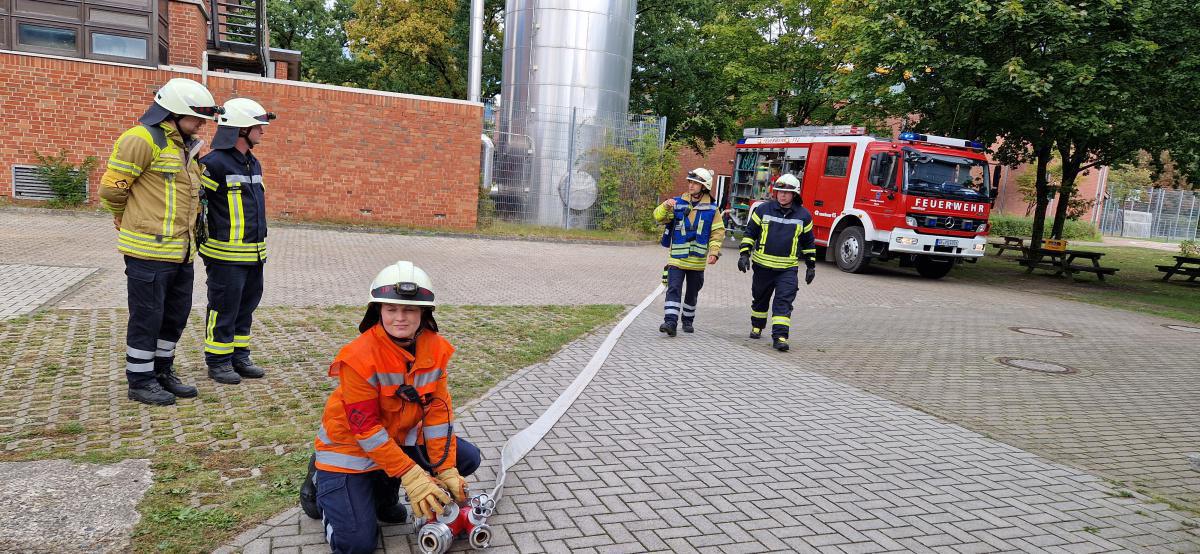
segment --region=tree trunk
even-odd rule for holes
[[[1060,157],[1062,161],[1062,174],[1052,231],[1052,237],[1062,240],[1066,220],[1069,214],[1069,205],[1076,191],[1075,183],[1086,152],[1085,144],[1076,146],[1074,155],[1070,151],[1070,146],[1059,145]]]
[[[1035,191],[1036,197],[1036,204],[1032,226],[1030,246],[1030,253],[1035,252],[1040,249],[1044,233],[1045,217],[1048,204],[1048,183],[1047,168],[1051,158],[1052,148],[1052,143],[1050,139],[1043,139],[1047,142],[1035,147],[1037,161],[1036,166]]]

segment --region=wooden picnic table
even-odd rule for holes
[[[1022,253],[1024,257],[1027,248],[1025,244],[1025,240],[1021,237],[1011,236],[1003,236],[1003,242],[990,242],[991,245],[997,249],[996,255],[998,256],[1002,255],[1005,250],[1016,250]]]
[[[1173,275],[1177,274],[1189,276],[1187,282],[1194,282],[1200,275],[1200,257],[1174,256],[1176,263],[1174,266],[1168,265],[1157,265],[1158,270],[1164,272],[1163,281],[1168,281]]]
[[[1031,273],[1035,269],[1053,270],[1055,276],[1062,275],[1067,278],[1074,279],[1074,274],[1082,272],[1096,274],[1099,280],[1103,281],[1105,275],[1114,275],[1120,268],[1109,268],[1100,266],[1100,260],[1106,253],[1099,252],[1072,250],[1068,249],[1061,251],[1041,249],[1028,253],[1026,257],[1019,259],[1018,263],[1027,267],[1027,273]],[[1075,264],[1076,260],[1081,258],[1091,261],[1091,265]]]

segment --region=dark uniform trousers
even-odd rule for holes
[[[186,325],[192,304],[194,269],[193,262],[154,261],[125,256],[129,318],[127,333],[126,375],[131,386],[155,380],[154,371],[169,368],[174,361],[176,345]]]
[[[248,362],[250,355],[249,344],[253,313],[260,303],[263,291],[263,263],[245,264],[227,264],[205,259],[207,278],[208,304],[206,323],[205,358],[208,366],[215,367],[230,361]]]
[[[400,479],[388,477],[384,471],[379,470],[362,473],[345,473],[316,470],[317,503],[322,511],[322,518],[330,548],[335,553],[370,553],[376,550],[378,538],[377,509],[394,504],[399,500]],[[457,444],[457,470],[464,477],[474,473],[481,463],[481,455],[478,447],[463,439],[455,437]],[[432,468],[426,465],[427,456],[418,456],[417,447],[403,446],[405,453],[427,471],[432,472]]]
[[[698,295],[704,283],[704,270],[686,270],[673,266],[666,267],[667,275],[667,287],[664,304],[664,322],[668,324],[675,324],[682,313],[682,321],[691,324],[694,320],[696,311]]]
[[[798,290],[798,267],[783,269],[774,269],[754,264],[752,282],[752,327],[760,329],[765,328],[767,322],[766,315],[768,306],[770,305],[772,318],[772,337],[789,337],[791,309]],[[772,293],[774,298],[772,303]]]

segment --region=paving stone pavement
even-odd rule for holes
[[[0,320],[9,319],[30,313],[44,304],[53,300],[67,291],[94,272],[96,268],[65,267],[19,264],[0,264]]]
[[[646,312],[631,326],[596,379],[543,442],[512,471],[496,514],[489,521],[495,531],[492,552],[874,552],[897,551],[942,552],[1200,552],[1192,522],[1163,504],[1117,494],[1103,480],[817,374],[782,364],[768,352],[742,349],[724,337],[707,333],[671,340],[657,337],[658,313]],[[474,481],[484,488],[493,483],[499,449],[507,437],[534,420],[588,360],[603,335],[596,335],[565,348],[552,362],[529,367],[505,382],[458,420],[464,435],[481,446],[487,459]],[[220,552],[325,551],[320,524],[293,509],[242,535]],[[385,528],[380,552],[415,552],[411,525]]]
[[[686,550],[921,551],[1197,551],[1196,530],[1165,505],[1123,491],[1142,487],[1188,503],[1200,499],[1200,473],[1188,467],[1185,454],[1200,450],[1200,375],[1195,370],[1200,351],[1194,335],[1162,328],[1176,321],[957,280],[926,281],[906,271],[881,268],[868,275],[848,275],[821,263],[815,284],[800,289],[793,318],[793,352],[782,356],[746,338],[750,279],[734,269],[731,248],[724,259],[707,273],[696,333],[669,341],[655,332],[662,305],[654,306],[631,328],[598,378],[542,445],[514,473],[497,517],[499,550]],[[653,286],[665,257],[661,248],[563,244],[361,233],[283,227],[272,230],[266,303],[297,305],[358,304],[363,284],[387,261],[410,256],[432,270],[442,299],[450,304],[635,303]],[[102,268],[56,307],[123,306],[125,287],[107,218],[47,215],[0,211],[0,263],[90,266]],[[495,453],[504,438],[536,417],[585,364],[601,336],[571,345],[550,362],[526,369],[464,416],[465,435]],[[292,512],[238,538],[237,548],[324,551],[319,528]],[[1043,375],[998,365],[1001,356],[1029,357],[1079,368],[1073,375]],[[388,551],[405,551],[412,531],[400,525],[385,532]],[[1034,337],[1009,330],[1021,326],[1062,330],[1071,338]],[[202,279],[199,275],[195,306],[203,306]],[[494,467],[482,468],[479,483],[488,483]],[[1129,482],[1121,489],[1101,478]]]
[[[564,304],[623,304],[637,301],[638,292],[628,287],[630,274],[611,270],[614,259],[638,268],[633,274],[651,276],[663,266],[655,246],[592,245],[357,232],[276,225],[269,232],[263,305],[311,306],[360,304],[364,298],[363,288],[385,264],[402,259],[411,259],[436,278],[439,300],[448,304],[525,305]],[[99,268],[95,276],[55,306],[61,308],[125,307],[126,303],[123,257],[117,252],[111,219],[88,214],[45,214],[0,209],[0,263],[87,266]],[[204,262],[197,260],[193,306],[203,307],[206,302]]]

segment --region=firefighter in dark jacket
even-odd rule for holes
[[[263,268],[266,258],[267,221],[261,165],[251,151],[261,140],[265,127],[276,117],[250,98],[236,98],[224,103],[225,112],[218,120],[218,130],[213,139],[212,150],[201,159],[206,170],[201,180],[206,207],[207,237],[197,248],[206,266],[208,302],[204,350],[209,377],[222,384],[239,384],[242,378],[261,378],[265,372],[250,359],[252,316],[261,299],[263,288]]]
[[[771,303],[773,348],[782,352],[789,350],[788,339],[791,320],[792,305],[798,289],[798,267],[801,259],[806,267],[805,284],[810,284],[815,276],[815,247],[812,216],[800,203],[799,194],[800,182],[793,174],[780,176],[773,187],[777,198],[758,205],[752,212],[740,247],[739,270],[745,272],[753,266],[752,292],[751,339],[758,339],[766,325],[767,309]]]

